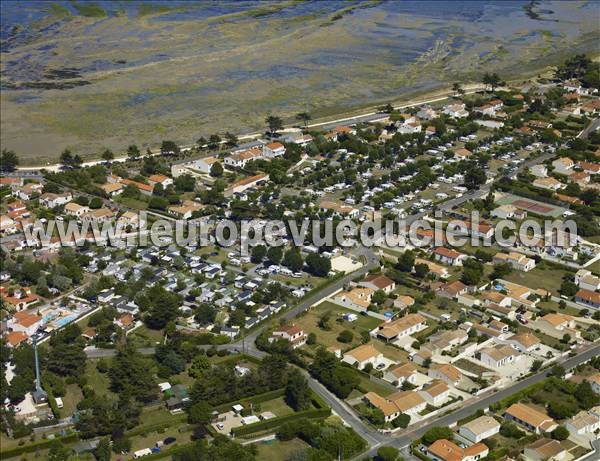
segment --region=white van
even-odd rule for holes
[[[137,451],[133,453],[133,457],[134,459],[138,459],[144,456],[151,455],[152,453],[152,452],[149,448],[145,448]]]

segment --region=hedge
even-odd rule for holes
[[[230,408],[235,404],[241,402],[251,402],[254,404],[260,403],[274,399],[283,396],[285,392],[285,388],[282,388],[271,391],[268,391],[257,395],[245,398],[241,398],[230,402],[215,406],[214,409],[220,412],[226,410]]]
[[[48,439],[42,440],[26,445],[21,446],[8,450],[0,452],[1,458],[4,459],[14,457],[22,454],[31,452],[48,448],[57,442],[64,443],[69,443],[74,442],[78,440],[78,435],[75,433],[62,437],[58,437],[53,439]]]
[[[231,431],[234,436],[241,436],[250,434],[275,427],[278,427],[286,423],[302,419],[309,419],[326,418],[331,414],[331,410],[328,408],[324,408],[320,409],[314,409],[302,411],[297,413],[262,421],[248,425],[234,428]]]
[[[507,407],[522,400],[530,395],[535,392],[542,389],[547,382],[547,378],[543,380],[528,387],[510,396],[491,405],[490,404],[490,408],[495,410]]]

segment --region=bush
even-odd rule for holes
[[[562,426],[558,426],[552,433],[552,438],[556,440],[561,441],[568,439],[570,433],[566,427]]]
[[[454,434],[450,428],[446,427],[434,427],[430,429],[423,435],[422,440],[424,444],[429,445],[436,441],[440,439],[452,439]]]
[[[411,418],[410,415],[405,414],[401,414],[391,422],[393,426],[395,428],[399,427],[404,428],[408,427]]]
[[[348,330],[344,330],[338,335],[337,340],[342,343],[349,343],[353,341],[354,335],[352,331]]]

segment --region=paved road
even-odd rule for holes
[[[488,395],[484,395],[477,400],[466,401],[467,405],[451,413],[434,420],[427,422],[420,426],[411,427],[410,431],[404,431],[396,437],[388,439],[385,444],[394,446],[398,448],[405,447],[415,440],[419,438],[429,429],[434,426],[447,427],[472,414],[478,410],[487,408],[491,405],[520,391],[531,385],[540,382],[548,376],[549,372],[546,370],[520,381],[509,387]],[[597,356],[600,354],[600,343],[589,347],[583,350],[576,356],[562,361],[561,365],[568,370]],[[367,454],[364,453],[356,459],[362,459],[365,455],[373,457],[376,453],[376,448],[372,447]]]
[[[93,359],[106,358],[115,356],[117,353],[117,349],[105,349],[101,348],[89,347],[84,350],[88,358]],[[145,355],[152,355],[155,351],[155,347],[147,347],[143,348],[140,348],[137,350],[140,354]]]
[[[592,132],[597,130],[600,129],[600,118],[598,118],[593,121],[585,128],[580,133],[577,137],[580,138],[586,139]]]

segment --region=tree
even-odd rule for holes
[[[280,263],[283,257],[283,251],[281,247],[275,246],[271,246],[267,251],[266,255],[268,260],[272,263],[276,265]]]
[[[114,159],[114,155],[112,151],[109,149],[105,149],[102,154],[102,159],[107,162],[109,163]]]
[[[267,124],[269,131],[271,135],[275,135],[277,131],[283,128],[283,122],[281,118],[276,116],[270,115],[266,117],[265,122]]]
[[[211,149],[215,149],[220,146],[221,141],[221,137],[217,134],[213,134],[209,136],[208,147]]]
[[[148,289],[138,297],[138,305],[147,311],[144,319],[148,327],[152,329],[161,329],[165,327],[169,321],[173,321],[178,315],[181,302],[181,297],[175,293],[168,291],[163,287],[159,285],[155,285]]]
[[[132,345],[129,345],[124,348],[119,350],[113,360],[110,368],[108,374],[110,381],[110,386],[112,391],[120,394],[129,395],[141,402],[146,402],[153,401],[156,397],[157,393],[151,367],[147,359],[138,353]]]
[[[212,406],[208,402],[204,401],[199,401],[190,406],[187,410],[188,416],[188,422],[191,424],[206,424],[210,422],[212,418]]]
[[[139,148],[134,144],[131,145],[127,147],[127,158],[130,160],[135,160],[139,157],[140,153]]]
[[[399,455],[399,451],[397,448],[390,446],[382,446],[377,451],[377,461],[398,461]]]
[[[199,149],[203,149],[206,145],[207,147],[208,142],[205,137],[201,136],[196,142],[197,145]]]
[[[559,291],[562,295],[569,297],[573,297],[577,292],[579,288],[578,287],[573,281],[566,279],[562,281]]]
[[[326,257],[316,253],[312,253],[307,256],[306,260],[307,268],[308,272],[316,276],[323,277],[327,276],[331,269],[331,261]]]
[[[512,272],[512,266],[508,263],[503,263],[501,264],[496,264],[495,263],[493,272],[490,275],[490,280],[494,280],[497,279],[502,278],[508,275]]]
[[[60,376],[80,376],[84,374],[86,363],[86,355],[82,347],[78,344],[71,344],[61,343],[51,348],[48,358],[48,369]]]
[[[560,441],[565,441],[563,440],[569,439],[568,438],[570,434],[569,430],[566,427],[562,426],[558,426],[552,433],[551,435],[553,439]]]
[[[3,149],[0,154],[0,171],[3,173],[9,173],[14,171],[19,163],[19,159],[15,152],[11,150]]]
[[[71,167],[73,164],[73,156],[70,150],[66,149],[61,153],[60,158],[60,163],[65,167]]]
[[[384,291],[382,290],[377,290],[374,294],[373,292],[372,299],[371,297],[372,302],[378,305],[382,305],[385,301],[387,297]]]
[[[110,440],[107,436],[99,440],[99,442],[97,447],[92,451],[94,456],[97,461],[110,461],[111,455],[111,451]]]
[[[500,85],[501,81],[499,76],[495,73],[488,73],[486,72],[482,79],[482,83],[487,87],[485,88],[490,87],[492,92],[494,92],[496,87]]]
[[[286,267],[295,272],[301,271],[303,267],[303,261],[302,256],[296,248],[292,248],[285,253],[282,264]]]
[[[311,119],[311,115],[309,113],[305,112],[301,112],[297,114],[296,114],[295,118],[298,120],[303,122],[305,127],[307,127],[308,123]]]
[[[462,96],[460,95],[464,94],[464,91],[460,83],[456,82],[455,82],[452,87],[452,91],[453,91],[455,97]]]
[[[220,177],[222,176],[224,171],[223,167],[220,162],[217,161],[212,164],[210,171],[210,176],[215,178]]]
[[[551,368],[550,373],[550,375],[553,376],[560,378],[563,378],[566,372],[564,367],[560,365],[555,365]]]
[[[265,245],[257,245],[252,248],[251,255],[251,261],[255,264],[261,263],[266,256],[267,253],[267,249]]]
[[[307,337],[307,344],[310,345],[316,344],[317,338],[315,333],[314,332],[310,332]]]
[[[537,359],[538,360],[534,360],[530,368],[530,371],[533,372],[537,372],[541,368],[543,364],[543,360]]]
[[[423,435],[422,440],[424,444],[429,445],[440,439],[447,439],[452,440],[454,435],[451,429],[447,427],[434,427],[430,429]]]
[[[349,343],[353,341],[354,335],[352,331],[350,330],[344,330],[339,333],[337,340],[338,341],[342,343]]]
[[[98,209],[102,207],[103,203],[102,199],[98,197],[94,197],[90,200],[89,204],[89,208],[94,209]]]
[[[525,436],[525,432],[518,428],[516,424],[512,422],[504,422],[501,426],[500,430],[500,434],[505,437],[510,438],[519,439]]]
[[[430,267],[425,264],[417,264],[414,266],[415,274],[417,277],[422,279],[426,277],[429,272],[429,268]]]
[[[485,184],[487,178],[484,170],[474,165],[469,168],[465,174],[464,182],[466,187],[470,190],[478,189],[480,185]]]
[[[226,141],[226,145],[229,147],[234,147],[238,145],[238,139],[236,135],[232,133],[228,132],[226,132],[224,136],[225,136]]]
[[[196,379],[200,379],[206,371],[211,368],[211,362],[205,354],[198,354],[194,359],[187,374]]]
[[[180,153],[180,150],[178,145],[174,141],[168,140],[163,140],[161,144],[161,149],[160,147],[161,155],[176,155]]]
[[[298,369],[292,369],[289,374],[285,390],[285,400],[288,405],[296,411],[306,410],[310,407],[311,401],[308,382]]]
[[[587,381],[583,381],[577,385],[573,394],[581,408],[588,410],[600,404],[600,396],[593,391],[591,384]]]
[[[399,271],[406,272],[410,272],[414,266],[415,256],[413,252],[407,249],[399,258],[395,266]]]

